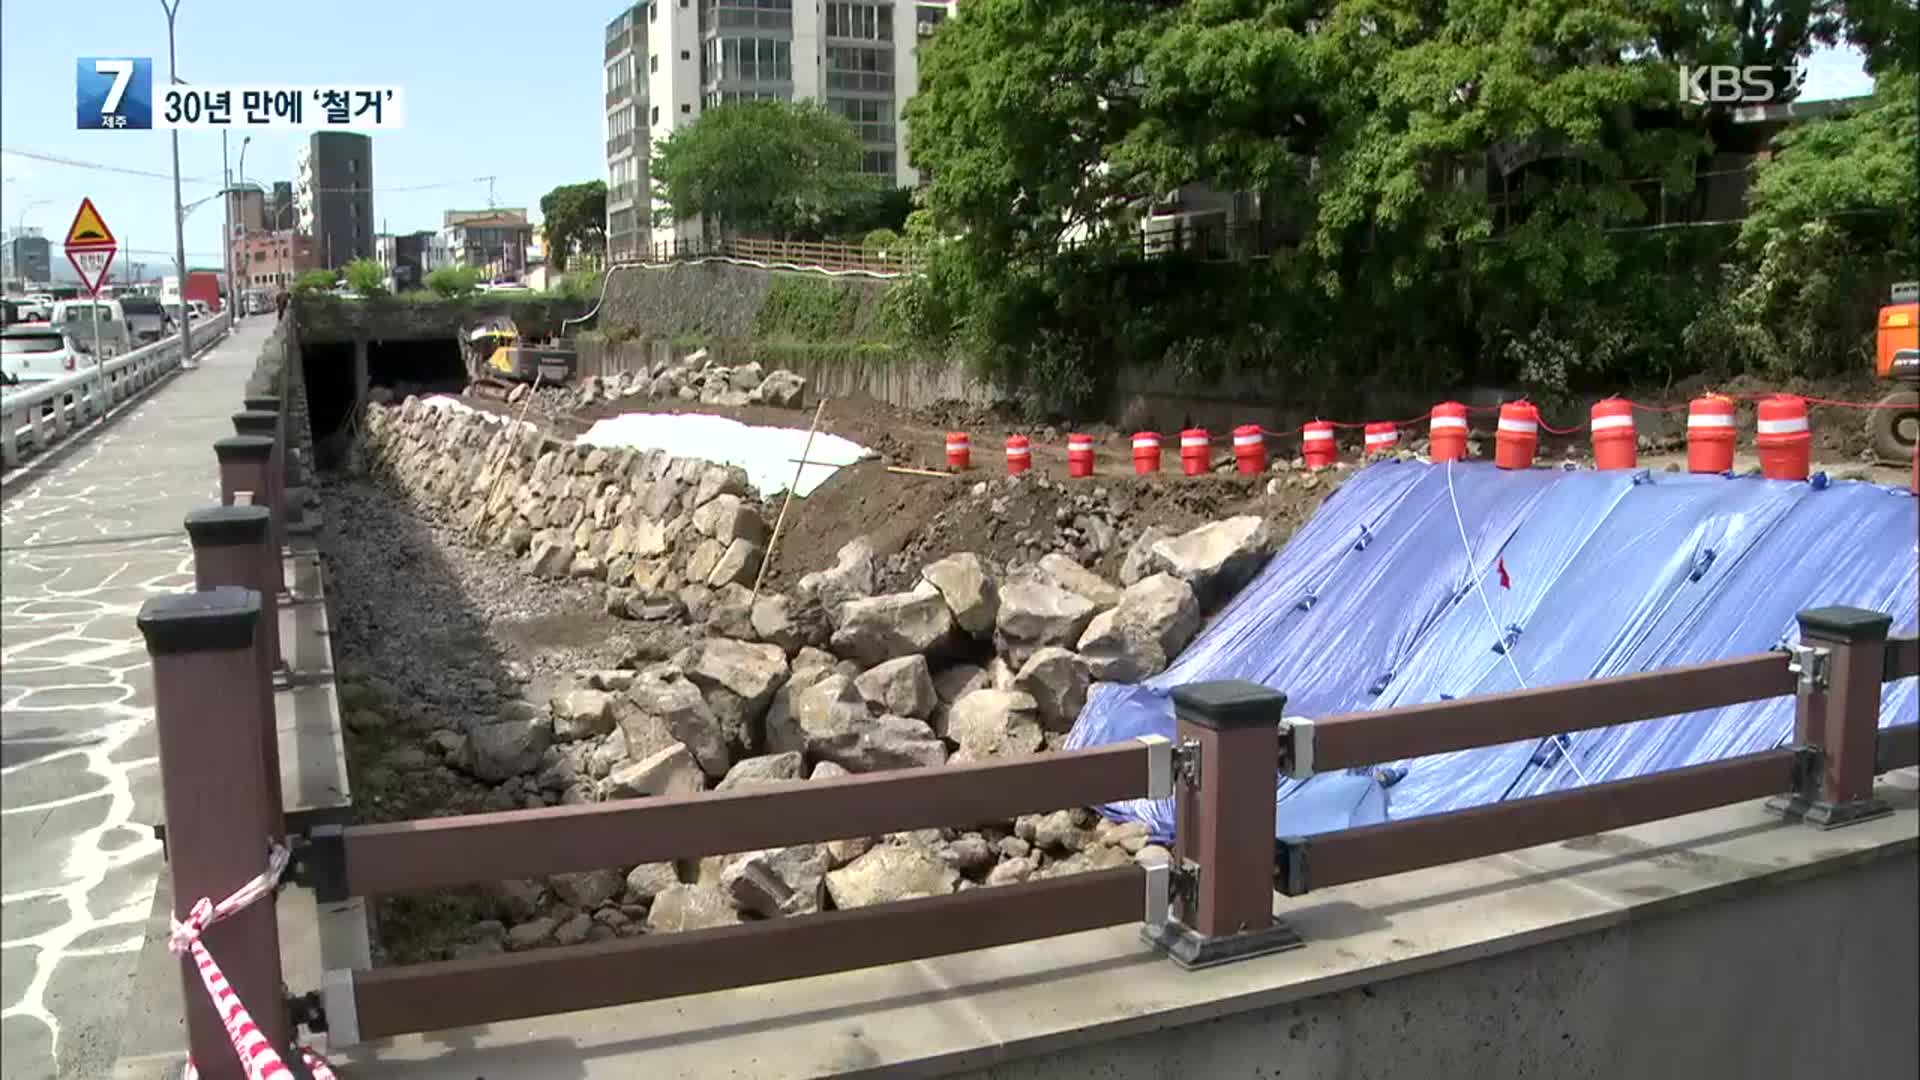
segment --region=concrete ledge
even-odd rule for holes
[[[1910,882],[1920,844],[1920,814],[1910,770],[1881,785],[1895,810],[1892,816],[1830,833],[1784,824],[1756,801],[1558,844],[1335,888],[1275,907],[1307,940],[1300,950],[1198,972],[1182,972],[1140,944],[1136,927],[1123,927],[937,959],[747,989],[394,1039],[345,1049],[334,1057],[356,1077],[463,1080],[482,1075],[580,1078],[919,1076],[992,1069],[988,1075],[1127,1075],[1138,1069],[1127,1057],[1097,1068],[1101,1047],[1121,1040],[1284,1009],[1426,973],[1463,972],[1510,955],[1696,909],[1714,924],[1738,925],[1749,905],[1813,882],[1884,864],[1900,871],[1889,880]],[[1791,1014],[1807,997],[1791,963],[1764,963],[1750,979]],[[1512,1004],[1496,996],[1476,1016],[1488,1046],[1502,1038],[1502,1015]],[[1914,937],[1911,909],[1893,926],[1857,925],[1858,934]],[[1912,1016],[1911,945],[1896,954],[1910,978],[1893,1004]],[[1830,907],[1815,912],[1841,925],[1857,914]],[[1228,1075],[1203,1069],[1164,1073],[1145,1066],[1143,1075]],[[1347,1060],[1354,1076],[1391,1071]],[[1804,926],[1772,926],[1784,942]],[[1884,912],[1861,899],[1856,912]]]

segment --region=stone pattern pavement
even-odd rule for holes
[[[183,371],[0,504],[0,1003],[0,1078],[101,1077],[110,1071],[162,859],[149,827],[161,814],[149,666],[134,616],[148,596],[192,587],[192,558],[182,522],[188,510],[218,501],[218,474],[210,442],[233,433],[230,416],[241,409],[245,385],[273,322],[256,318],[201,356],[198,370]]]

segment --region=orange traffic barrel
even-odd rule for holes
[[[1264,471],[1267,464],[1267,454],[1264,433],[1259,425],[1250,424],[1236,427],[1233,431],[1233,451],[1235,456],[1237,471],[1243,474],[1256,474]]]
[[[1209,471],[1211,464],[1211,457],[1209,437],[1205,429],[1186,429],[1181,432],[1180,455],[1184,474],[1189,476],[1202,475]]]
[[[1736,403],[1732,398],[1718,394],[1707,394],[1692,400],[1689,407],[1687,440],[1688,444],[1688,470],[1694,473],[1724,473],[1732,470],[1737,436],[1735,425]]]
[[[1022,435],[1012,435],[1006,441],[1006,462],[1008,475],[1017,475],[1028,471],[1031,466],[1031,452],[1029,439]]]
[[[1611,397],[1593,404],[1590,416],[1591,438],[1596,468],[1603,470],[1633,469],[1637,462],[1637,439],[1631,402],[1617,397]]]
[[[1433,462],[1465,459],[1468,430],[1467,409],[1462,403],[1448,401],[1437,404],[1431,412],[1429,435],[1429,457]]]
[[[1067,442],[1068,472],[1070,477],[1079,478],[1091,477],[1094,472],[1094,456],[1093,441],[1090,436],[1082,434],[1069,434]]]
[[[1526,469],[1532,466],[1538,443],[1538,412],[1533,404],[1523,401],[1505,403],[1501,406],[1497,426],[1495,463],[1501,469]]]
[[[946,435],[945,450],[947,466],[954,471],[965,471],[970,469],[970,438],[966,432],[951,432]]]
[[[1337,457],[1337,448],[1334,425],[1330,422],[1316,420],[1304,425],[1302,454],[1305,465],[1309,467],[1325,467],[1333,465]]]
[[[1398,437],[1398,428],[1393,422],[1371,422],[1364,427],[1364,445],[1366,456],[1392,452]]]
[[[1162,454],[1159,434],[1155,432],[1137,432],[1132,437],[1132,452],[1135,474],[1140,475],[1147,475],[1160,472]]]
[[[1777,394],[1759,402],[1756,442],[1763,475],[1767,478],[1781,480],[1807,480],[1810,469],[1810,431],[1805,400],[1795,395]]]

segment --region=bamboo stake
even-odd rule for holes
[[[804,468],[810,458],[811,446],[823,415],[826,402],[824,397],[818,404],[801,457],[796,465],[795,477],[786,494],[753,588],[750,601],[756,601],[765,577],[775,555],[786,517]]]
[[[885,469],[888,473],[938,478],[952,478],[953,473],[907,467],[890,466]]]

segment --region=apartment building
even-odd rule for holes
[[[312,237],[314,254],[323,268],[335,269],[354,259],[372,257],[374,228],[372,190],[371,138],[365,135],[334,131],[313,132],[307,145],[300,150],[296,161],[295,201],[300,230]]]
[[[853,123],[865,147],[864,170],[902,187],[917,184],[920,176],[908,163],[902,108],[918,87],[917,44],[953,13],[956,0],[647,0],[626,10],[608,26],[606,54],[609,199],[608,238],[645,232],[653,210],[647,175],[648,146],[696,119],[705,108],[741,99],[817,100]],[[684,221],[650,230],[655,244],[701,237],[702,222]]]
[[[480,267],[490,280],[519,280],[525,273],[534,233],[525,208],[491,208],[486,210],[449,210],[444,212],[440,234],[447,264]],[[440,266],[438,254],[423,251],[422,266],[430,262]]]

